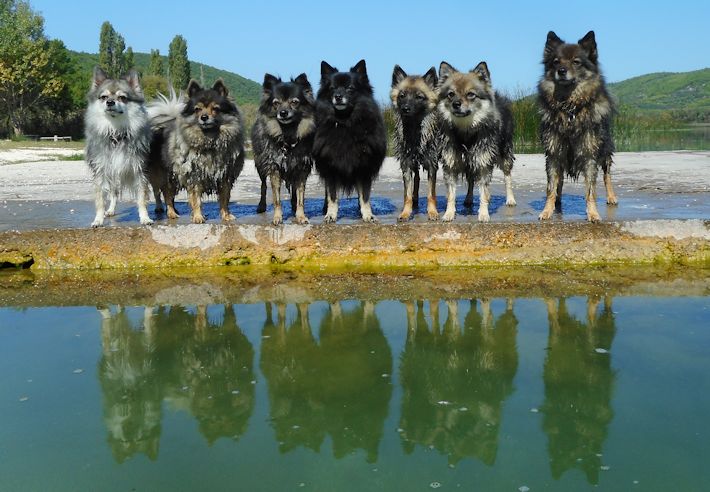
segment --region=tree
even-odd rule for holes
[[[112,71],[108,75],[113,78],[117,78],[126,73],[124,49],[126,48],[125,41],[122,35],[117,33],[114,41]]]
[[[190,72],[190,66],[187,53],[187,44],[185,38],[180,35],[176,35],[171,42],[169,46],[168,63],[168,78],[177,90],[185,89],[187,86],[191,77]]]
[[[99,51],[99,65],[110,77],[112,74],[112,70],[114,67],[114,52],[116,32],[110,22],[106,21],[101,25]]]
[[[129,46],[126,50],[124,57],[124,69],[121,74],[124,74],[131,70],[135,65],[133,48]]]
[[[15,136],[22,135],[28,115],[35,105],[55,99],[61,95],[67,85],[62,71],[65,64],[67,53],[62,42],[49,42],[43,32],[43,18],[32,10],[28,2],[20,0],[0,0],[0,107],[2,111],[2,119],[9,122]]]
[[[148,71],[148,75],[160,76],[164,76],[164,69],[163,58],[161,57],[159,49],[151,50],[150,57],[150,61]]]

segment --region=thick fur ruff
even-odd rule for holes
[[[126,111],[121,119],[108,118],[103,108],[98,103],[90,103],[85,114],[86,159],[95,180],[105,192],[110,193],[128,190],[134,197],[146,186],[145,164],[151,141],[150,125],[146,111],[142,104],[129,102]]]
[[[336,72],[322,77],[316,103],[316,131],[313,152],[316,168],[321,178],[329,189],[351,193],[354,188],[366,189],[368,194],[372,183],[379,173],[386,154],[387,138],[383,119],[380,109],[374,100],[366,74],[359,77],[355,69],[348,72]],[[348,86],[352,92],[349,96],[350,104],[346,110],[338,112],[331,101],[335,92]]]
[[[441,151],[442,137],[439,112],[433,111],[425,115],[420,119],[403,119],[399,112],[393,112],[395,124],[394,141],[394,152],[399,161],[403,172],[408,170],[417,171],[420,167],[429,173],[437,173]]]
[[[252,131],[252,141],[255,164],[259,175],[266,177],[277,171],[288,187],[294,184],[305,182],[312,171],[313,165],[312,150],[315,128],[315,124],[312,118],[303,120],[294,129],[293,135],[288,135],[275,120],[259,113]]]
[[[111,79],[97,66],[94,71],[91,88],[87,95],[88,106],[85,115],[86,159],[93,176],[95,192],[96,215],[91,227],[103,226],[105,216],[114,216],[116,204],[123,191],[127,189],[136,200],[141,224],[151,224],[146,207],[148,180],[146,174],[146,161],[151,140],[151,133],[142,90],[136,72],[132,71],[119,79]],[[110,201],[108,208],[104,208],[107,195]]]
[[[514,161],[513,146],[513,132],[514,126],[509,100],[496,92],[481,114],[475,113],[469,118],[455,118],[440,104],[443,117],[442,127],[444,138],[444,144],[442,154],[444,172],[457,177],[462,176],[489,183],[495,166],[508,175],[512,169]]]

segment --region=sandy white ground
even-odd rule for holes
[[[32,148],[23,148],[9,149],[0,151],[0,166],[17,163],[30,163],[51,160],[61,160],[61,157],[70,157],[83,153],[78,149],[56,148],[41,147],[41,148],[36,147]],[[3,173],[0,169],[0,175]]]
[[[615,165],[613,169],[613,182],[622,192],[693,193],[710,192],[710,151],[675,151],[668,152],[618,153],[615,157]],[[40,200],[44,201],[93,200],[93,191],[88,167],[81,161],[44,161],[9,164],[5,163],[23,154],[17,150],[0,152],[0,179],[0,200]],[[537,192],[544,190],[546,181],[543,156],[539,154],[523,154],[517,156],[513,174],[515,189]],[[402,192],[401,173],[397,159],[387,158],[373,192],[398,197]],[[260,182],[252,161],[248,160],[235,186],[234,196],[244,203],[258,199]],[[308,182],[307,196],[321,197],[323,191],[316,174]],[[61,150],[69,155],[76,154],[77,150],[61,149],[38,149],[49,154],[57,154]],[[494,188],[502,184],[502,174],[496,170],[493,180]],[[581,183],[566,185],[568,191],[581,192]],[[438,194],[444,194],[441,172],[438,174]],[[425,194],[425,181],[423,180],[420,193]],[[603,190],[599,179],[601,196]]]

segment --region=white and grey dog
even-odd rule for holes
[[[101,68],[95,67],[91,88],[87,95],[88,105],[85,116],[86,160],[92,172],[95,192],[96,215],[91,227],[98,227],[104,225],[104,218],[115,214],[116,203],[125,188],[136,198],[140,223],[145,225],[152,223],[147,211],[148,180],[146,174],[146,162],[151,140],[150,126],[144,103],[144,97],[137,73],[133,70],[119,79],[110,79]],[[105,209],[105,194],[110,198],[109,206]]]

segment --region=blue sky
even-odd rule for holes
[[[603,0],[582,2],[541,0],[534,2],[414,1],[294,1],[204,2],[120,0],[116,2],[29,0],[33,8],[44,16],[47,36],[61,39],[72,50],[97,52],[100,26],[107,19],[135,51],[146,52],[155,47],[165,54],[175,33],[187,38],[189,59],[238,73],[261,83],[265,71],[288,78],[305,71],[316,86],[322,59],[344,71],[364,57],[378,101],[387,99],[394,63],[400,64],[408,73],[421,73],[445,59],[460,70],[473,68],[481,59],[488,62],[495,88],[510,92],[534,89],[541,72],[540,58],[548,30],[554,30],[563,40],[576,41],[592,28],[596,33],[602,67],[608,81],[616,81],[651,72],[696,70],[710,66],[710,1],[677,0],[672,2]]]

